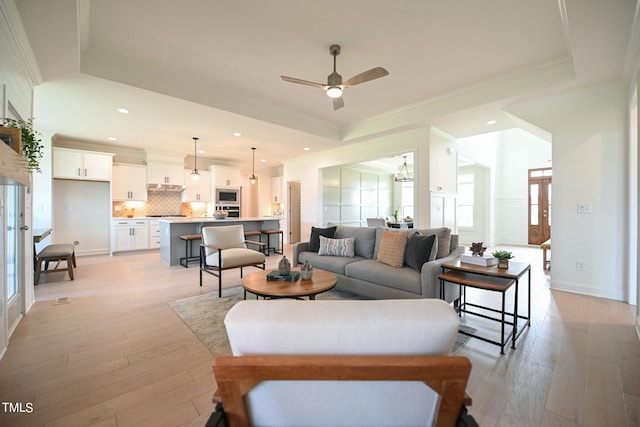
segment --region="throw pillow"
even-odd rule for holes
[[[399,268],[403,266],[405,248],[408,236],[408,232],[394,232],[389,230],[385,230],[382,237],[378,254],[377,261],[395,267]]]
[[[313,252],[318,252],[320,247],[320,241],[319,237],[322,236],[329,238],[333,238],[336,232],[337,226],[332,226],[334,227],[320,228],[312,227],[311,234],[308,247],[308,251]]]
[[[408,239],[405,248],[405,263],[420,273],[422,265],[426,262],[429,261],[436,236],[434,235],[425,236],[418,233],[416,233]]]
[[[319,236],[320,244],[318,255],[323,256],[355,257],[355,237],[340,239],[335,239],[327,238],[323,236]]]

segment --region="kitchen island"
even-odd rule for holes
[[[202,227],[216,226],[235,225],[239,224],[243,225],[245,231],[263,230],[270,229],[279,229],[281,217],[245,217],[237,218],[217,219],[209,217],[171,217],[160,219],[160,259],[169,266],[180,265],[180,258],[185,256],[185,242],[179,238],[182,235],[195,234],[201,234]]]

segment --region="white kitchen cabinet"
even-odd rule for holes
[[[114,154],[70,149],[58,147],[53,147],[53,178],[101,181],[111,181],[112,175],[112,159]]]
[[[214,169],[216,188],[239,188],[242,186],[241,175],[240,170],[232,168],[217,166],[215,166]]]
[[[159,220],[149,220],[149,241],[148,245],[149,249],[155,249],[160,247],[160,224]]]
[[[283,177],[281,176],[279,177],[273,177],[271,181],[271,203],[283,203],[283,193],[282,189]]]
[[[112,187],[112,199],[115,201],[147,201],[147,174],[146,167],[141,165],[135,165],[117,164],[113,166]]]
[[[200,202],[207,203],[211,201],[211,189],[210,172],[199,170],[200,177],[198,181],[194,181],[191,177],[191,170],[184,170],[185,180],[186,185],[185,189],[182,193],[182,202]]]
[[[112,233],[111,252],[129,251],[136,250],[143,250],[149,248],[149,221],[145,219],[114,219],[112,223]]]
[[[184,166],[182,165],[165,163],[149,163],[147,169],[147,180],[148,184],[154,184],[159,185],[166,184],[183,186],[185,185],[184,174]]]

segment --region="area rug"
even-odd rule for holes
[[[244,293],[241,286],[229,289],[223,289],[223,297],[219,299],[217,291],[169,302],[171,307],[214,356],[221,356],[232,355],[224,326],[224,318],[231,307],[244,299]],[[316,295],[317,300],[359,299],[357,295],[351,294],[334,289],[330,291]],[[455,354],[465,344],[469,337],[459,333],[452,353]]]

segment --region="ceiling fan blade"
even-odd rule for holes
[[[293,83],[311,86],[320,88],[325,89],[326,85],[309,81],[299,79],[286,76],[281,76],[282,80]]]
[[[341,96],[336,98],[333,98],[333,103],[334,111],[335,111],[343,107],[344,107],[344,102]]]
[[[389,74],[387,70],[381,67],[374,68],[354,76],[341,85],[346,88],[352,86],[369,81],[385,76]]]

